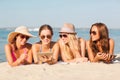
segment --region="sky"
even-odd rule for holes
[[[101,22],[106,24],[108,28],[120,28],[120,0],[0,0],[0,28],[7,27],[15,27],[23,25],[29,27],[38,27],[44,24],[48,24],[52,26],[53,27],[62,27],[64,23],[71,23],[75,25],[75,27],[84,28],[90,28],[92,24],[96,23],[97,22]]]

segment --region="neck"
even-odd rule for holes
[[[16,42],[16,48],[18,49],[22,49],[26,46],[24,45],[20,45],[19,43],[17,44]]]
[[[42,44],[42,47],[45,49],[49,49],[50,47],[50,43],[48,44]]]

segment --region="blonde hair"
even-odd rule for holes
[[[63,51],[65,55],[68,60],[72,59],[76,57],[75,55],[76,54],[72,52],[71,49],[72,49],[76,50],[80,52],[80,42],[79,41],[75,34],[68,34],[68,38],[69,40],[67,44],[63,44],[62,47]],[[80,53],[80,54],[81,54],[82,53]]]

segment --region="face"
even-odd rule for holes
[[[97,27],[95,26],[93,26],[91,30],[90,35],[92,39],[92,41],[96,41],[100,38]]]
[[[16,36],[16,40],[19,44],[20,42],[20,45],[25,45],[25,44],[29,38],[28,36],[22,34],[18,34],[17,38]]]
[[[40,38],[43,44],[49,44],[52,38],[52,36],[51,31],[46,29],[47,30],[42,30],[40,34]]]
[[[60,33],[59,37],[62,39],[65,44],[68,43],[68,34],[66,33]]]

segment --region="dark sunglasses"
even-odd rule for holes
[[[20,38],[24,39],[24,37],[27,41],[29,38],[29,37],[24,35],[20,35]]]
[[[60,38],[65,37],[63,38],[67,38],[67,35],[63,34],[64,35],[59,35]]]
[[[50,35],[43,35],[42,34],[41,39],[45,39],[45,37],[49,39],[51,39],[52,36]]]
[[[90,34],[96,35],[97,33],[95,31],[91,31]]]

